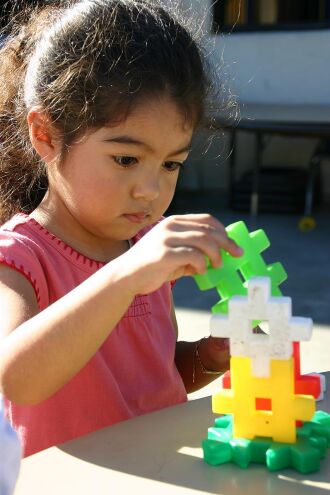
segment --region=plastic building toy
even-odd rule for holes
[[[301,394],[311,394],[316,399],[321,398],[323,391],[322,386],[321,375],[314,373],[307,375],[301,375],[300,362],[300,347],[298,342],[294,342],[293,346],[294,350],[295,377],[295,385],[296,393]],[[323,380],[323,387],[325,386],[325,382]]]
[[[326,390],[326,379],[324,375],[323,374],[315,373],[311,373],[307,375],[311,379],[316,377],[320,385],[320,394],[316,397],[314,396],[317,402],[318,401],[323,400],[325,395],[324,393]]]
[[[260,276],[270,277],[271,281],[271,293],[274,297],[282,295],[278,286],[288,277],[281,263],[275,263],[267,266],[263,258],[260,253],[270,246],[270,242],[264,231],[260,229],[250,234],[244,222],[240,221],[228,226],[226,229],[228,236],[244,249],[244,254],[239,258],[235,258],[225,251],[221,250],[223,265],[217,269],[210,266],[209,261],[207,272],[202,275],[195,275],[194,278],[200,290],[208,290],[215,287],[222,300],[212,308],[212,312],[226,314],[228,311],[228,301],[234,295],[247,295],[247,282],[251,277]]]
[[[260,254],[271,244],[262,229],[250,234],[242,221],[227,227],[228,235],[245,250],[241,258],[234,258],[222,251],[223,266],[215,269],[208,263],[207,274],[194,276],[200,290],[216,288],[221,299],[212,309],[211,336],[229,338],[230,344],[230,371],[225,374],[222,388],[212,399],[213,412],[220,414],[231,414],[217,419],[214,427],[209,429],[207,439],[203,441],[204,460],[214,465],[232,462],[244,468],[252,462],[265,463],[270,470],[292,467],[302,473],[317,471],[330,443],[330,415],[324,412],[315,412],[315,400],[322,392],[320,376],[300,376],[300,341],[310,339],[312,331],[312,320],[308,318],[292,317],[290,298],[282,296],[279,286],[286,278],[286,274],[280,262],[267,266]],[[256,328],[259,323],[267,320],[269,327],[268,334],[259,333]]]
[[[230,363],[231,375],[231,389],[221,389],[212,399],[212,408],[215,413],[232,415],[217,419],[215,428],[209,429],[208,438],[203,441],[204,460],[212,464],[222,464],[226,462],[233,462],[241,467],[247,467],[252,462],[265,463],[270,470],[292,467],[302,473],[312,472],[320,468],[320,459],[324,457],[330,444],[330,415],[320,411],[315,414],[315,399],[310,395],[298,395],[295,390],[295,366],[293,357],[292,338],[308,339],[311,335],[311,320],[307,318],[292,318],[290,299],[281,297],[274,298],[270,296],[270,279],[255,276],[248,283],[248,297],[234,296],[229,303],[229,316],[213,315],[211,321],[217,323],[216,329],[211,331],[212,336],[230,337],[229,327],[234,335],[230,339],[231,359]],[[256,317],[269,321],[270,335],[252,334],[252,322]],[[259,345],[255,338],[260,338],[264,341]],[[259,354],[263,355],[262,361],[258,361]]]
[[[293,353],[294,359],[295,381],[295,393],[298,394],[312,395],[316,400],[322,400],[324,396],[324,392],[326,388],[326,384],[324,376],[317,373],[313,373],[305,375],[301,375],[300,368],[300,349],[297,341],[292,344],[294,349]],[[230,371],[227,371],[222,377],[222,386],[225,388],[231,388],[231,382]],[[256,401],[261,403],[258,409],[267,409],[267,405],[260,400]]]
[[[230,413],[234,414],[233,425],[233,434],[235,438],[240,437],[251,439],[258,437],[271,437],[274,441],[292,443],[296,442],[296,420],[302,420],[307,421],[311,419],[315,411],[315,401],[312,396],[296,395],[294,389],[294,380],[293,359],[283,360],[271,360],[271,370],[270,377],[255,377],[252,372],[251,359],[247,357],[231,357],[232,388],[220,390],[218,394],[213,397],[212,404],[213,412],[225,414]],[[256,403],[257,398],[267,399],[271,406],[271,410],[257,410]]]
[[[208,438],[202,441],[205,461],[214,466],[231,462],[244,469],[252,463],[265,464],[270,471],[275,471],[291,467],[301,473],[306,474],[320,470],[320,460],[326,456],[327,449],[330,445],[330,415],[321,411],[317,411],[310,422],[303,423],[302,427],[297,428],[297,441],[292,444],[275,442],[270,438],[258,438],[251,440],[240,438],[233,438],[232,429],[232,416],[228,415],[216,418],[214,426],[208,429]]]
[[[219,314],[228,314],[228,302],[233,295],[247,295],[247,282],[250,278],[263,276],[270,277],[271,281],[271,296],[282,296],[279,285],[288,277],[281,263],[275,263],[267,265],[263,259],[261,253],[270,246],[270,242],[264,231],[260,229],[250,234],[244,222],[240,221],[226,227],[226,231],[229,237],[239,244],[244,250],[244,254],[239,258],[234,258],[226,252],[221,250],[223,265],[218,268],[213,268],[208,261],[208,268],[206,273],[202,275],[195,275],[194,278],[200,290],[207,290],[215,288],[220,296],[220,301],[212,307],[212,313]],[[315,398],[321,397],[322,392],[320,378],[317,376],[301,375],[300,364],[300,351],[299,342],[293,342],[293,352],[295,368],[295,391],[299,394],[311,394]],[[223,384],[225,388],[230,388],[230,374],[228,371],[223,380]],[[257,326],[258,321],[253,321],[253,327]]]
[[[312,320],[308,318],[291,317],[291,299],[287,297],[270,297],[270,279],[266,277],[253,277],[248,284],[248,297],[238,296],[233,296],[229,302],[229,316],[218,314],[213,315],[211,319],[211,335],[215,337],[230,337],[230,356],[249,356],[252,360],[253,376],[269,376],[270,366],[270,359],[290,359],[293,353],[292,341],[310,340],[312,331]],[[253,333],[251,322],[255,320],[268,321],[269,325],[269,335]]]

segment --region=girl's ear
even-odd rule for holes
[[[59,138],[58,132],[51,123],[45,112],[39,109],[31,109],[27,116],[27,120],[29,128],[29,134],[31,143],[37,153],[45,163],[50,163],[57,157],[60,155],[61,146],[61,142]]]

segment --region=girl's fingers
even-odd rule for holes
[[[243,254],[243,250],[236,243],[236,242],[229,238],[223,225],[223,224],[213,217],[207,214],[193,214],[189,215],[181,215],[170,217],[168,217],[169,221],[173,220],[174,224],[170,227],[177,232],[184,231],[188,238],[191,233],[195,233],[196,236],[200,235],[201,240],[205,235],[205,246],[210,243],[210,241],[213,237],[218,245],[215,253],[206,253],[210,258],[212,264],[218,265],[220,261],[220,255],[218,252],[220,248],[222,248],[234,257],[238,257]],[[200,244],[198,247],[201,248]]]
[[[219,231],[225,234],[226,233],[224,225],[214,217],[208,214],[187,214],[185,215],[175,215],[167,217],[166,221],[174,224],[174,229],[181,230],[181,228],[186,229],[190,227],[211,228]]]
[[[181,247],[186,250],[187,259],[191,255],[196,260],[199,266],[202,262],[206,268],[206,256],[210,261],[213,267],[217,267],[221,265],[221,255],[217,239],[213,236],[208,235],[207,238],[201,230],[196,232],[186,232],[178,233],[173,241],[176,246],[173,246],[176,251],[175,247]],[[199,269],[197,273],[202,273]]]
[[[221,248],[235,256],[242,256],[242,250],[228,237],[224,227],[219,221],[209,215],[187,215],[167,217],[144,236],[126,253],[130,263],[126,263],[126,269],[132,269],[136,293],[149,293],[155,290],[166,280],[176,279],[186,275],[205,274],[209,262],[216,268],[221,266]]]
[[[181,268],[177,271],[183,271],[183,273],[177,276],[188,275],[193,275],[197,273],[201,274],[206,272],[207,266],[206,258],[202,251],[196,248],[181,246],[177,248],[176,247],[175,252],[176,256],[181,255],[182,257],[182,261]],[[175,277],[178,275],[176,273]]]
[[[227,251],[234,256],[241,256],[243,253],[241,249],[230,239],[226,235],[220,234],[214,230],[208,231],[204,229],[197,229],[195,230],[186,230],[182,232],[177,232],[166,241],[168,246],[174,248],[182,246],[188,249],[189,247],[197,249],[204,257],[207,256],[214,267],[218,267],[222,264],[221,255],[221,249]]]
[[[244,250],[239,246],[237,245],[235,241],[234,241],[228,237],[226,237],[225,240],[224,244],[221,247],[225,250],[230,254],[235,257],[239,257],[243,255],[244,254]]]

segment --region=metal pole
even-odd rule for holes
[[[250,211],[252,218],[256,218],[258,214],[259,206],[259,181],[261,161],[262,145],[262,134],[259,130],[256,133],[256,156],[254,169],[253,173],[252,190],[251,196]]]

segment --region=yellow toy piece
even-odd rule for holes
[[[308,232],[314,230],[316,226],[316,222],[314,218],[310,216],[304,216],[299,220],[298,225],[299,229],[304,232]]]
[[[252,365],[250,357],[231,357],[231,389],[223,389],[212,398],[212,409],[215,414],[233,414],[233,437],[252,439],[256,437],[270,437],[279,442],[292,443],[296,442],[296,420],[309,421],[315,412],[315,399],[311,396],[294,394],[294,366],[293,359],[285,360],[270,360],[270,377],[256,377],[252,375]],[[268,399],[271,407],[266,411],[256,409],[256,399]]]

